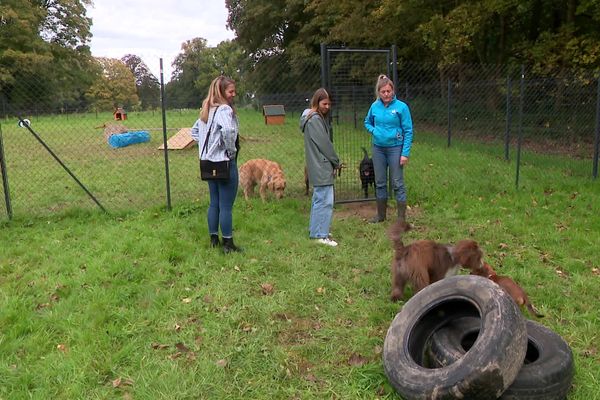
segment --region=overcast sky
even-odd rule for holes
[[[163,57],[163,71],[165,83],[170,80],[172,70],[171,63],[181,50],[181,44],[188,40],[199,37],[206,39],[208,46],[214,47],[224,40],[233,39],[234,33],[226,29],[227,11],[224,0],[129,0],[118,2],[103,0],[95,0],[94,5],[88,7],[87,14],[92,20],[92,31],[91,50],[94,57],[120,58],[127,54],[135,54],[143,60],[151,71],[159,78],[159,59]]]

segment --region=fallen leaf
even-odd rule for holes
[[[188,352],[189,350],[183,343],[179,342],[175,344],[175,347],[181,352]]]
[[[176,323],[174,326],[174,330],[176,331],[180,331],[181,329],[181,325],[180,325]]]
[[[217,361],[216,364],[218,367],[222,367],[222,368],[226,367],[228,363],[227,360],[223,359],[221,359]]]
[[[57,347],[58,350],[64,353],[67,353],[68,351],[68,349],[66,345],[62,344],[58,344]]]
[[[259,286],[261,286],[262,292],[265,295],[269,295],[273,294],[274,290],[274,286],[272,284],[268,283],[263,283]]]
[[[169,346],[170,345],[156,343],[152,343],[151,346],[152,349],[159,350],[167,349]]]
[[[316,292],[320,294],[324,294],[326,291],[326,289],[322,287],[320,287],[316,289]]]
[[[50,307],[50,303],[42,303],[38,304],[35,308],[36,310],[40,310],[47,307]]]
[[[240,272],[240,268],[236,265],[235,267],[234,265],[234,270],[238,272]]]
[[[182,302],[187,304],[192,302],[192,299],[190,298],[184,298],[183,297]]]
[[[498,246],[498,248],[503,249],[507,249],[509,247],[508,244],[504,243],[500,243]]]
[[[132,386],[134,382],[133,381],[133,380],[128,378],[124,379],[123,379],[120,377],[119,377],[112,381],[112,384],[113,388],[118,388],[124,386]]]

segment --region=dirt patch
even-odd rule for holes
[[[374,201],[370,201],[366,202],[344,203],[336,205],[334,216],[335,218],[344,219],[350,217],[354,217],[363,220],[367,220],[373,217],[376,213],[376,206]],[[413,218],[420,213],[419,212],[418,208],[409,206],[407,209],[407,218]],[[396,206],[391,206],[391,201],[387,208],[387,216],[396,216]]]
[[[356,203],[345,203],[337,205],[334,214],[335,218],[344,219],[351,217],[356,217],[360,219],[366,220],[372,217],[376,213],[375,202],[358,202]]]

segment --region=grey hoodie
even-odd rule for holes
[[[314,186],[320,186],[333,185],[334,181],[334,168],[339,167],[340,161],[332,142],[331,128],[319,113],[307,109],[303,113],[300,119],[300,130],[304,133],[305,154],[306,164],[308,171],[308,176],[310,184]]]

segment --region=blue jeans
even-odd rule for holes
[[[328,237],[333,213],[334,197],[334,189],[333,185],[327,185],[323,186],[317,186],[313,187],[313,192],[309,226],[309,237],[313,239]]]
[[[403,168],[400,164],[400,159],[402,146],[384,147],[373,145],[372,150],[372,157],[374,165],[376,194],[376,199],[383,200],[388,198],[387,182],[388,178],[388,167],[390,175],[392,189],[397,201],[406,202],[406,191],[403,176]]]
[[[220,225],[222,238],[231,238],[233,229],[232,224],[232,208],[237,194],[239,177],[235,159],[230,161],[230,179],[225,181],[212,180],[208,182],[210,197],[210,202],[207,214],[208,228],[209,234],[218,234]]]

